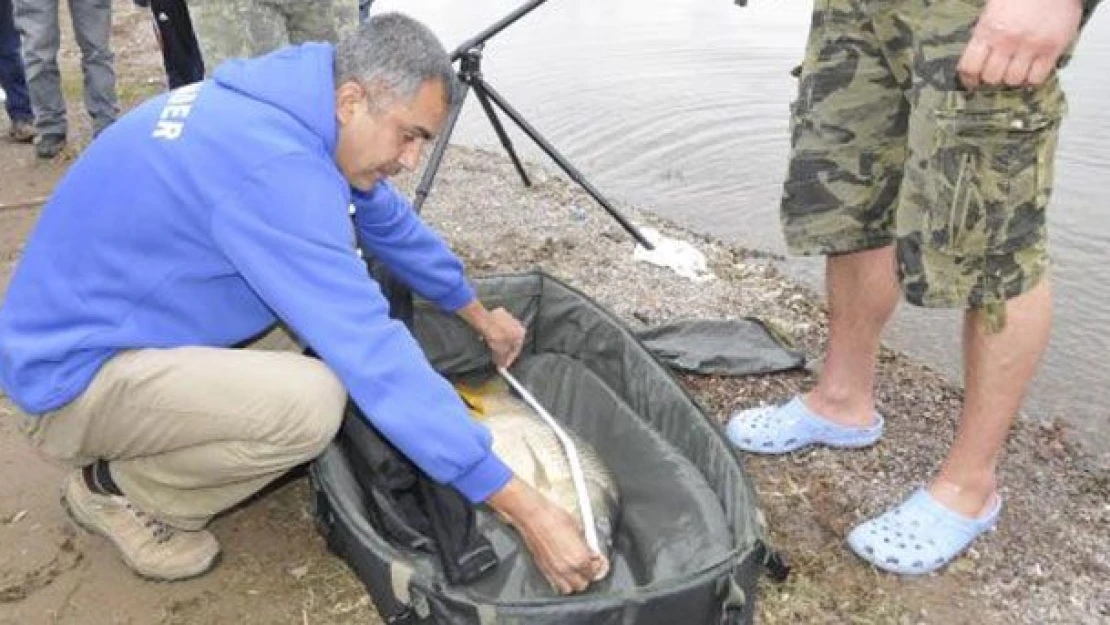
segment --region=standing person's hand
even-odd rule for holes
[[[1042,85],[1053,72],[1060,57],[1077,35],[1083,12],[1082,0],[988,0],[957,67],[962,84],[971,91],[983,84],[995,86],[1030,87]]]
[[[592,552],[586,544],[580,525],[572,516],[515,476],[507,485],[488,499],[487,503],[517,529],[532,555],[537,566],[554,589],[561,594],[569,594],[585,590],[593,580],[602,578],[607,572],[609,564],[604,556]]]

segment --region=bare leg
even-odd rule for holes
[[[1030,291],[1007,302],[1006,326],[1000,333],[988,334],[981,319],[982,311],[968,311],[964,326],[965,376],[965,400],[955,440],[948,456],[930,487],[933,496],[950,508],[968,517],[979,517],[993,505],[996,485],[996,469],[1000,453],[1049,338],[1052,315],[1052,291],[1047,278]]]
[[[875,411],[873,392],[877,354],[882,330],[892,314],[900,298],[895,272],[894,247],[888,247],[828,257],[826,267],[828,296],[830,311],[830,333],[826,359],[815,388],[805,395],[804,402],[810,410],[842,425],[867,426],[873,424]]]

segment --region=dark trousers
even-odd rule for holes
[[[21,38],[15,27],[13,0],[0,0],[0,86],[6,94],[6,110],[12,122],[34,122],[21,52]]]
[[[185,0],[150,0],[150,6],[156,26],[169,88],[172,89],[204,79],[204,66],[202,57]]]

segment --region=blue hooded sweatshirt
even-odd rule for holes
[[[459,261],[436,234],[424,225],[393,186],[383,181],[366,194],[351,188],[334,161],[337,133],[332,45],[305,43],[257,59],[225,63],[211,80],[183,87],[141,105],[107,129],[73,165],[48,202],[29,241],[0,310],[0,386],[26,413],[39,414],[61,407],[80,395],[106,361],[122,350],[187,346],[231,346],[255,336],[281,319],[329,365],[376,428],[435,480],[452,485],[474,502],[483,500],[510,480],[510,471],[492,452],[489,430],[473,422],[451,385],[433,370],[407,328],[388,317],[388,305],[355,249],[355,237],[415,292],[448,311],[455,311],[476,298]]]

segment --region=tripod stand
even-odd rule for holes
[[[451,55],[451,60],[461,62],[457,75],[462,89],[442,133],[438,137],[415,193],[414,208],[418,213],[429,192],[466,99],[470,92],[474,93],[524,185],[530,187],[531,182],[493,105],[508,117],[560,167],[572,180],[578,184],[645,248],[651,250],[653,246],[620,212],[616,210],[584,176],[576,169],[483,78],[481,68],[482,53],[487,40],[548,0],[531,0],[482,32],[461,44]]]

